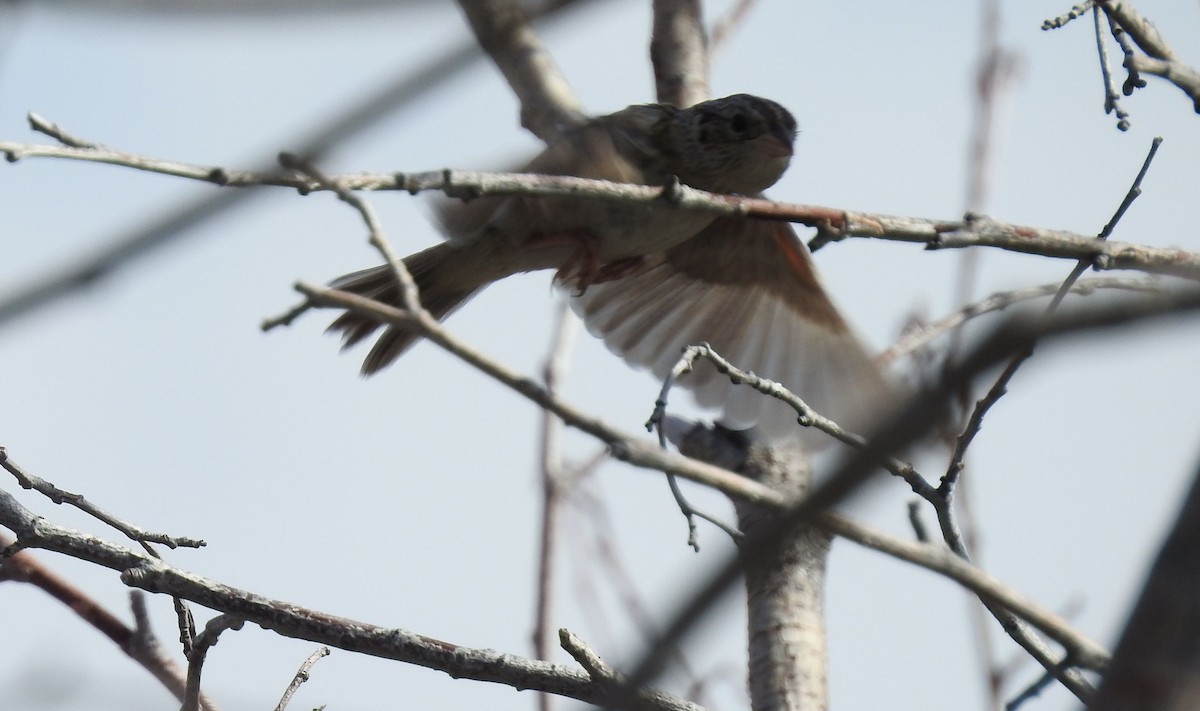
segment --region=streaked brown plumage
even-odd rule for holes
[[[505,197],[450,203],[440,215],[447,241],[404,259],[419,288],[422,305],[440,320],[493,281],[521,272],[557,268],[559,284],[571,289],[573,305],[591,330],[626,360],[664,376],[685,344],[707,341],[741,367],[778,380],[825,413],[855,420],[887,385],[823,291],[806,250],[789,224],[682,211],[667,205],[630,205],[575,198]],[[661,186],[673,176],[690,186],[715,192],[757,194],[777,181],[790,160],[796,122],[782,106],[758,97],[735,95],[683,109],[662,105],[635,106],[594,120],[549,147],[521,170]],[[694,389],[701,404],[722,408],[728,425],[741,428],[760,423],[771,437],[795,429],[794,416],[747,388],[733,389],[709,368],[688,377],[684,384]],[[400,296],[386,265],[342,276],[332,286],[398,306]],[[403,353],[418,337],[413,332],[387,326],[363,363],[363,374],[375,373]],[[346,348],[368,337],[382,324],[348,311],[329,327],[343,334]],[[619,278],[596,278],[607,264]]]

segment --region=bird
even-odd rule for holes
[[[437,216],[447,240],[403,259],[418,288],[421,305],[440,321],[490,284],[518,273],[551,269],[589,330],[628,363],[665,378],[685,345],[707,342],[737,365],[783,383],[824,414],[859,422],[889,388],[884,376],[826,294],[806,248],[789,223],[679,209],[665,202],[627,204],[574,197],[506,196],[445,203]],[[571,176],[659,186],[675,181],[714,193],[759,195],[781,177],[791,161],[798,124],[790,112],[775,101],[747,94],[737,94],[681,108],[666,104],[641,104],[593,119],[553,141],[519,172]],[[722,409],[722,424],[733,429],[755,428],[758,435],[775,440],[798,430],[794,412],[748,388],[735,388],[711,367],[686,376],[680,383],[691,389],[701,405]],[[345,350],[384,328],[362,364],[363,376],[385,368],[415,343],[419,333],[346,310],[327,329],[342,335]],[[338,277],[329,286],[403,308],[403,301],[390,267],[382,265]]]

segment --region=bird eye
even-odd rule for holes
[[[731,117],[730,124],[731,129],[737,134],[740,135],[745,134],[748,128],[748,121],[744,113],[738,112]]]

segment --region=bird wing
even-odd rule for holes
[[[877,365],[837,311],[822,286],[806,249],[789,223],[730,217],[720,218],[689,241],[649,258],[643,270],[621,279],[593,285],[583,294],[572,298],[572,305],[592,333],[628,362],[664,378],[677,361],[684,346],[707,342],[736,366],[781,383],[822,414],[853,430],[867,426],[892,390]],[[783,404],[745,386],[735,386],[710,365],[702,364],[679,381],[693,392],[699,405],[721,409],[725,425],[739,430],[755,425],[761,435],[773,440],[799,432],[795,413]]]

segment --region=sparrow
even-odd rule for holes
[[[403,260],[417,285],[422,306],[440,321],[494,281],[522,272],[556,269],[555,283],[569,291],[573,308],[592,332],[629,363],[665,377],[686,345],[706,341],[739,367],[779,381],[825,415],[859,418],[887,387],[881,373],[827,296],[806,249],[789,223],[679,210],[665,202],[634,205],[579,198],[510,196],[445,203],[438,217],[447,240]],[[787,110],[773,101],[743,93],[682,108],[664,104],[636,105],[592,120],[554,141],[520,171],[661,186],[673,180],[715,193],[758,195],[781,178],[792,157],[797,122]],[[723,410],[723,425],[739,430],[757,425],[759,435],[776,440],[798,430],[793,411],[749,388],[734,386],[709,366],[681,379],[701,404]],[[347,310],[327,329],[342,334],[344,350],[384,328],[362,365],[364,376],[380,371],[413,345],[419,334]],[[391,270],[384,265],[341,276],[330,286],[403,308]]]

